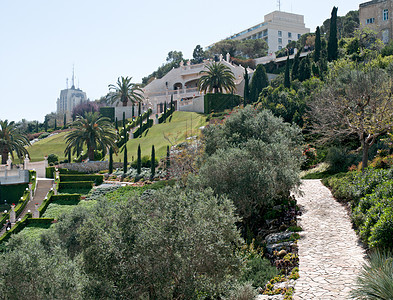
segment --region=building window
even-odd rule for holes
[[[375,18],[370,18],[366,20],[366,24],[373,24],[375,22]]]
[[[282,37],[282,31],[278,31],[278,36],[281,37]]]
[[[383,12],[383,20],[386,21],[389,19],[388,10],[389,9],[384,9]]]
[[[292,38],[292,33],[290,32],[288,32],[288,38]]]
[[[282,38],[278,38],[278,43],[281,44],[282,44]]]
[[[281,50],[282,48],[282,46],[278,46],[278,50]]]
[[[301,34],[300,34],[297,35],[299,40],[301,38]]]

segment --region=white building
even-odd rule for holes
[[[60,98],[57,99],[57,113],[61,115],[65,113],[69,118],[71,114],[73,109],[73,108],[83,102],[85,102],[88,100],[85,92],[78,88],[75,88],[74,83],[69,90],[68,88],[60,91]]]
[[[268,52],[273,53],[285,47],[289,43],[293,41],[297,41],[300,37],[302,35],[310,32],[310,29],[305,27],[304,16],[296,14],[279,11],[275,11],[264,16],[264,22],[255,25],[229,37],[227,39],[237,40],[258,39],[264,39],[268,45]]]
[[[203,94],[198,91],[198,82],[201,76],[200,72],[205,69],[206,65],[212,63],[209,61],[205,61],[204,63],[191,65],[189,60],[185,66],[182,62],[179,68],[174,68],[163,77],[159,79],[154,80],[144,87],[143,92],[144,90],[145,103],[152,108],[154,114],[162,112],[164,102],[169,103],[173,97],[173,100],[177,110],[188,111],[203,112]],[[244,78],[243,78],[245,70],[242,66],[233,65],[230,61],[230,57],[228,53],[225,61],[221,55],[220,61],[231,69],[235,77],[236,90],[236,94],[243,96],[244,84]],[[253,73],[253,69],[248,69],[249,74]]]

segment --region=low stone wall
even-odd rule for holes
[[[70,170],[87,173],[95,173],[104,170],[108,170],[109,168],[109,162],[107,161],[91,161],[93,162],[73,163],[65,163],[58,166],[61,168],[66,168]],[[118,162],[114,162],[113,165],[114,168],[121,168],[123,167],[123,163]]]

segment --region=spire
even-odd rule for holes
[[[74,65],[73,63],[73,68],[72,81],[72,85],[71,89],[75,89],[74,78]]]

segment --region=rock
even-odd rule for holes
[[[285,257],[283,256],[287,255],[287,251],[283,249],[284,250],[280,250],[277,255],[280,257]]]
[[[266,251],[270,254],[272,255],[274,251],[279,251],[284,250],[288,252],[291,252],[292,247],[294,244],[294,242],[290,241],[288,242],[283,242],[275,244],[267,244],[266,247]]]
[[[270,234],[267,236],[265,238],[267,244],[274,244],[279,242],[290,238],[292,234],[292,232],[280,232],[278,233],[274,233]]]

